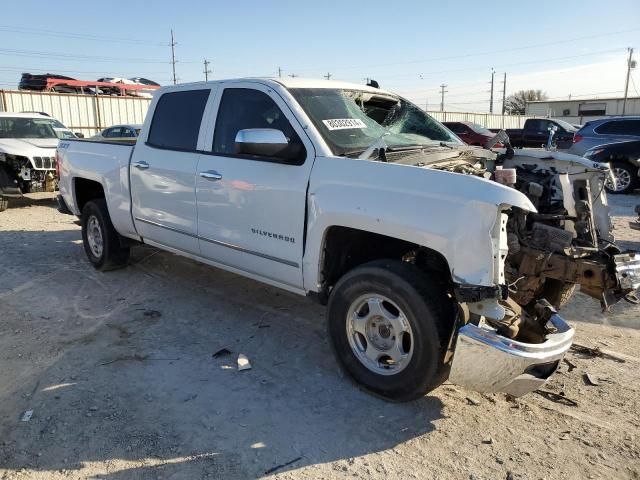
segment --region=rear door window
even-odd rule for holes
[[[640,120],[618,120],[614,121],[606,122],[594,129],[596,133],[602,134],[625,135],[629,135],[640,136]]]
[[[174,150],[193,151],[197,150],[197,143],[203,115],[210,91],[211,90],[192,90],[166,93],[159,99],[154,112],[147,143],[154,147]]]

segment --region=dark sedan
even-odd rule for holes
[[[609,180],[605,185],[606,190],[611,193],[618,194],[631,193],[640,183],[638,174],[640,166],[640,140],[630,141],[600,145],[590,148],[583,156],[595,162],[604,162],[609,163],[612,171],[615,182]]]

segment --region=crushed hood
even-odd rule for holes
[[[50,156],[54,154],[59,141],[59,138],[41,139],[10,139],[0,138],[0,152],[9,154],[23,156],[30,158],[34,156]]]

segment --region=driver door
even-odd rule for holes
[[[201,255],[224,266],[232,267],[269,283],[293,290],[302,289],[302,266],[307,186],[315,154],[313,146],[293,113],[279,95],[272,89],[257,82],[235,82],[227,85],[220,93],[217,103],[215,119],[206,153],[200,156],[196,176],[197,220]],[[256,155],[238,154],[235,140],[239,130],[262,128],[280,130],[287,138],[290,146],[300,147],[298,158],[286,160],[281,158]]]

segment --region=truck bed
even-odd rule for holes
[[[77,205],[75,192],[78,187],[75,182],[75,178],[81,178],[83,182],[94,181],[104,185],[105,195],[112,222],[115,228],[123,234],[137,236],[131,216],[131,200],[129,186],[129,164],[135,145],[116,142],[75,139],[60,141],[57,152],[61,179],[59,184],[60,192],[70,210],[76,215],[81,215],[81,205]]]

